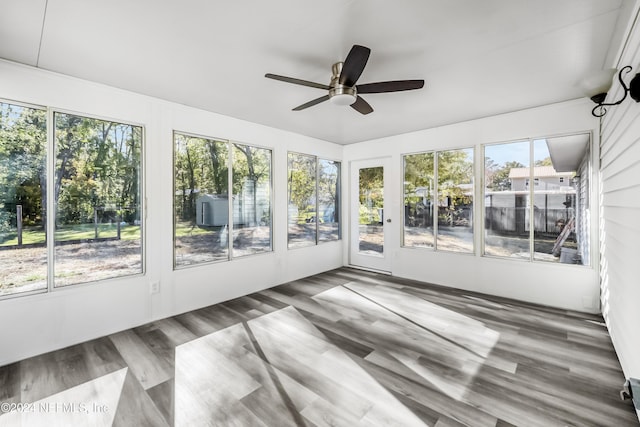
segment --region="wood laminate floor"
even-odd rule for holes
[[[624,378],[601,317],[541,307],[354,270],[342,268],[33,358],[0,368],[0,405],[17,410],[0,412],[0,426],[351,426],[545,426],[638,426],[634,408],[617,397]]]

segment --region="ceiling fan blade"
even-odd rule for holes
[[[362,97],[358,96],[357,97],[356,101],[352,104],[350,106],[357,111],[365,115],[370,113],[373,112],[373,109]]]
[[[367,62],[370,54],[370,49],[366,47],[358,45],[354,45],[345,59],[340,76],[339,83],[349,87],[353,87],[365,68]]]
[[[294,108],[293,111],[300,111],[320,103],[326,101],[330,98],[328,94],[319,98],[313,100]]]
[[[400,80],[398,81],[392,81],[369,83],[356,86],[357,92],[362,94],[371,93],[380,93],[404,91],[424,88],[424,80]]]
[[[328,90],[331,88],[327,85],[321,84],[304,80],[283,76],[267,73],[264,77],[268,78],[281,81],[300,85],[305,86],[312,87],[320,89]]]

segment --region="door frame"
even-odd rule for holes
[[[353,160],[349,162],[349,231],[348,254],[349,266],[386,273],[391,273],[392,269],[391,244],[396,241],[394,232],[397,228],[396,210],[393,202],[392,167],[392,158],[390,156],[377,158],[360,160]],[[381,256],[360,253],[359,248],[359,169],[383,166],[383,204],[384,208],[382,227],[383,225],[383,252]]]

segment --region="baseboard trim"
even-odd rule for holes
[[[345,266],[345,267],[354,269],[359,270],[377,273],[385,275],[392,276],[392,272],[388,271],[380,270],[372,268],[355,265],[349,264]]]

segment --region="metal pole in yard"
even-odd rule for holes
[[[22,238],[23,226],[23,221],[22,216],[23,214],[22,205],[18,205],[16,206],[17,212],[17,242],[19,247],[21,247],[23,242]]]

